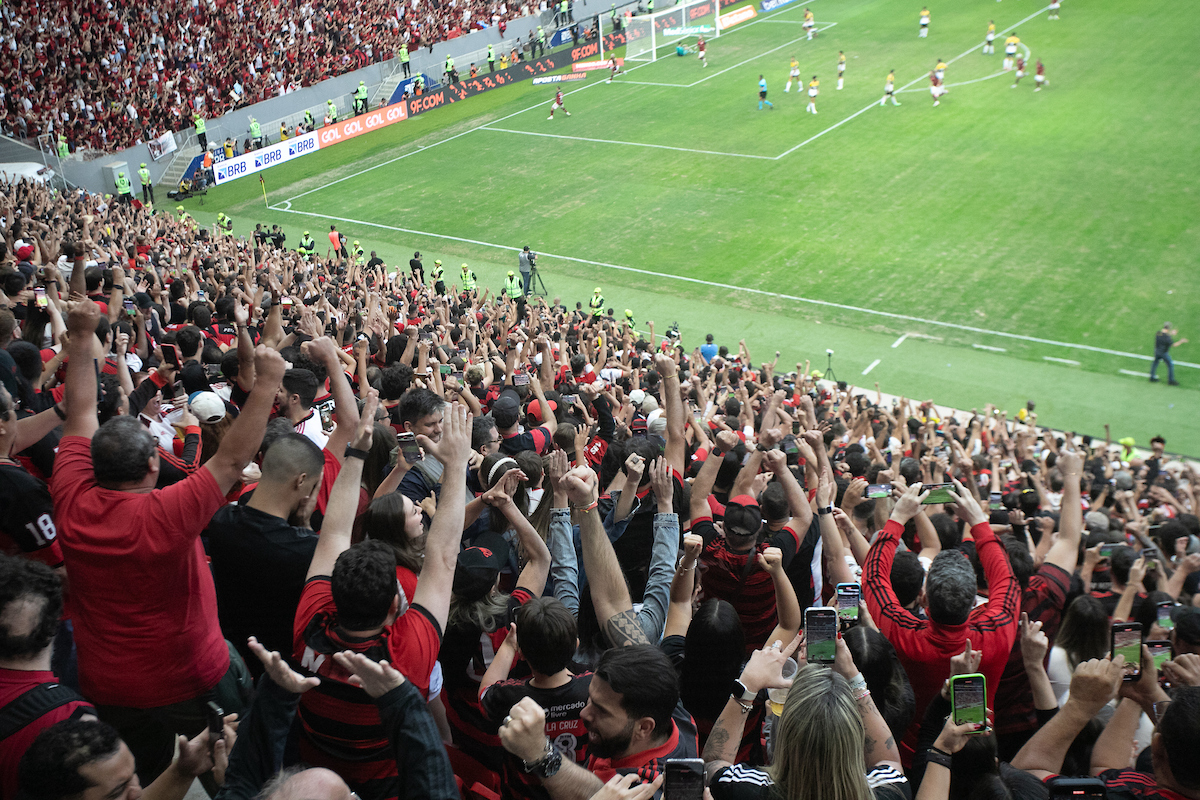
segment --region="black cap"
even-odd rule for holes
[[[486,533],[475,539],[471,546],[460,552],[453,581],[453,592],[456,597],[467,602],[474,602],[486,596],[493,588],[503,566],[507,563],[510,547],[500,534]]]

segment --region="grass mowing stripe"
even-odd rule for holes
[[[493,131],[521,135],[573,140],[595,143],[653,148],[691,153],[709,155],[767,160],[775,160],[770,156],[703,150],[657,144],[604,139],[538,132],[517,130],[487,126],[478,130]]]

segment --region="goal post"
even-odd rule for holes
[[[719,4],[718,0],[687,0],[670,8],[650,14],[634,16],[629,22],[626,31],[626,43],[625,60],[631,61],[653,62],[660,56],[671,54],[677,45],[687,40],[694,40],[700,36],[707,38],[720,36],[717,21]]]

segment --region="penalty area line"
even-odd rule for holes
[[[728,284],[577,257],[539,251],[540,255],[547,258],[600,267],[662,279],[676,280],[730,291],[734,291],[870,315],[1038,344],[1074,349],[1147,361],[1152,361],[1152,356],[1115,350],[1089,345],[1056,341],[1038,337],[992,330],[956,323],[946,322],[811,298]],[[271,210],[403,233],[476,245],[509,252],[520,252],[520,247],[500,244],[450,235],[423,231],[356,219],[333,216],[325,213],[287,208],[278,205],[269,207]],[[1177,366],[1200,368],[1200,363],[1174,361]]]
[[[770,156],[703,150],[657,144],[602,139],[541,132],[524,131],[487,126],[480,130],[502,132],[512,134],[534,136],[586,142],[652,148],[699,154],[767,160],[775,160]]]

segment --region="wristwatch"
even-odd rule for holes
[[[547,738],[545,754],[533,761],[522,761],[522,768],[524,772],[545,779],[552,777],[560,770],[562,763],[562,754],[551,740]]]
[[[730,692],[731,696],[740,702],[747,703],[753,702],[757,698],[757,693],[751,691],[738,679],[734,679]]]
[[[832,505],[824,507],[818,508],[818,515],[825,515],[832,514],[833,509]]]

